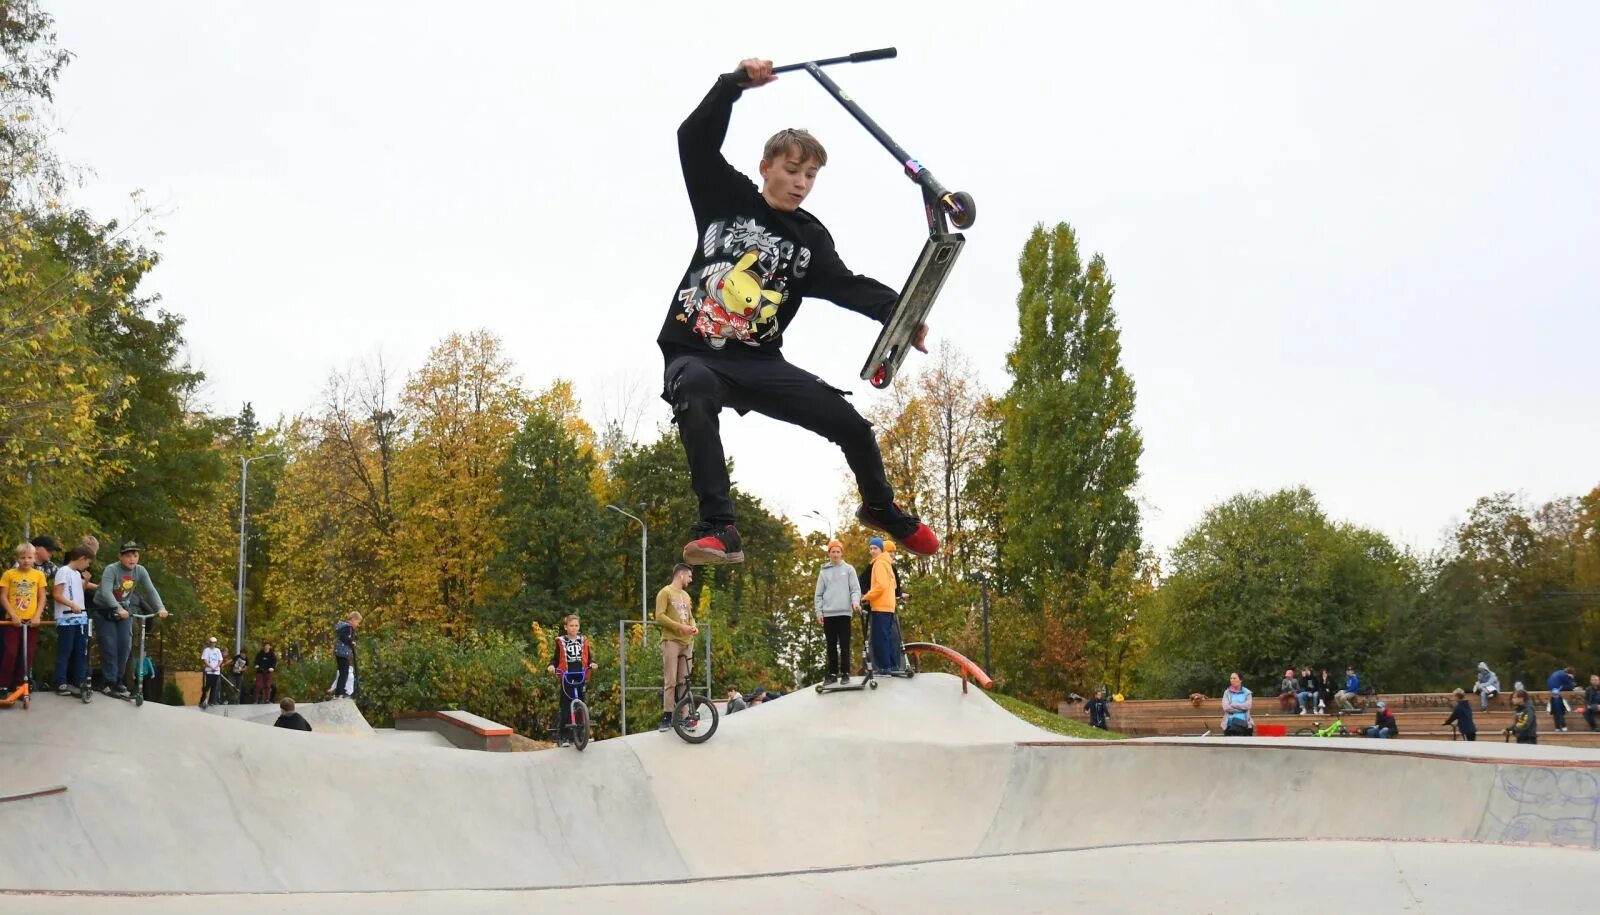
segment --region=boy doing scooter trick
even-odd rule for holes
[[[760,186],[733,167],[720,153],[734,105],[746,89],[763,86],[777,78],[770,60],[746,59],[735,73],[722,75],[678,130],[680,159],[697,230],[695,249],[657,337],[665,362],[663,398],[672,406],[699,503],[700,520],[682,556],[690,564],[737,563],[745,558],[735,516],[718,418],[724,406],[743,414],[752,410],[822,435],[839,446],[856,478],[862,502],[856,514],[861,523],[897,539],[908,552],[931,556],[940,546],[934,531],[896,505],[872,427],[837,389],[782,357],[783,330],[794,318],[805,295],[827,299],[882,323],[891,317],[899,293],[881,282],[852,272],[836,254],[830,233],[817,218],[801,208],[828,156],[823,146],[807,131],[786,129],[768,139],[759,164]],[[924,324],[911,343],[926,353]]]

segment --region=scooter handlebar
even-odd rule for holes
[[[891,59],[897,57],[897,49],[893,47],[887,47],[874,50],[857,52],[848,55],[849,62],[856,63],[884,59]]]
[[[844,63],[856,63],[895,58],[898,50],[893,47],[872,50],[856,52],[844,56],[776,66],[772,69],[775,74],[803,69],[813,65],[820,67]],[[723,74],[723,78],[742,83],[748,81],[748,74],[743,67],[738,70]]]

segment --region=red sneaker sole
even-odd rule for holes
[[[708,565],[735,564],[743,562],[745,557],[744,553],[740,551],[729,553],[717,549],[690,544],[683,549],[683,560],[690,565]]]

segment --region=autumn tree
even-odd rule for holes
[[[470,611],[503,594],[505,588],[488,574],[488,561],[503,548],[502,525],[496,513],[501,500],[499,469],[528,408],[528,399],[499,339],[484,330],[465,335],[453,334],[433,349],[424,365],[408,379],[402,394],[400,416],[409,436],[397,456],[394,483],[397,524],[397,563],[394,583],[405,624],[460,624]]]

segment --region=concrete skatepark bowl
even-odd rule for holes
[[[1600,843],[1600,751],[1487,743],[1203,738],[1096,742],[1065,739],[1022,722],[952,675],[930,673],[865,692],[821,696],[805,689],[725,719],[714,740],[698,746],[655,732],[593,743],[586,752],[476,753],[416,741],[379,739],[345,707],[304,711],[340,727],[308,734],[192,709],[41,697],[30,711],[0,713],[0,836],[0,908],[21,913],[104,912],[521,911],[541,903],[605,910],[762,911],[1284,911],[1416,912],[1535,911],[1573,899]]]

